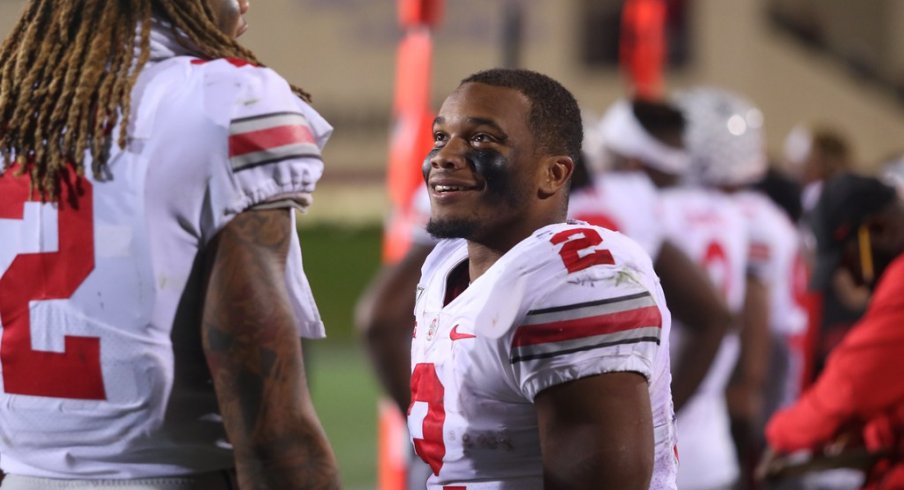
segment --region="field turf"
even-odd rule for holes
[[[337,225],[306,226],[303,222],[299,229],[303,253],[304,267],[326,326],[328,339],[305,342],[305,351],[309,379],[316,408],[339,461],[344,488],[351,490],[374,489],[376,479],[376,401],[379,389],[352,323],[352,314],[355,300],[379,265],[381,230],[378,226],[348,228]]]

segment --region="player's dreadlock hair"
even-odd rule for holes
[[[184,36],[174,36],[208,59],[235,57],[260,65],[255,56],[218,28],[213,11],[207,0],[29,0],[18,22],[0,48],[0,169],[6,169],[15,163],[21,164],[20,171],[30,173],[33,187],[44,198],[56,198],[61,174],[68,164],[83,175],[86,149],[92,154],[92,172],[99,177],[108,160],[113,128],[120,121],[119,145],[124,148],[130,110],[132,88],[148,58],[152,16],[168,22]],[[310,97],[302,89],[294,88],[296,94],[307,101]]]

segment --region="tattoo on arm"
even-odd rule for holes
[[[232,220],[218,235],[207,252],[208,275],[202,324],[203,343],[227,432],[234,447],[239,484],[242,489],[288,488],[309,489],[339,489],[335,460],[311,403],[306,382],[300,344],[285,279],[285,263],[293,227],[287,209],[245,211]]]

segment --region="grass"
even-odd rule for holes
[[[306,346],[309,359],[309,375],[314,403],[332,446],[337,456],[344,488],[348,490],[375,488],[377,443],[376,438],[376,404],[379,388],[370,373],[370,367],[359,347],[345,342],[330,346],[327,341],[322,341],[322,345]]]
[[[312,394],[316,408],[338,459],[344,487],[348,490],[374,489],[376,480],[376,402],[379,391],[370,366],[354,332],[352,321],[354,302],[380,264],[381,229],[376,226],[351,228],[334,225],[305,226],[303,223],[299,230],[303,251],[304,267],[327,330],[328,339],[306,342],[305,349]]]
[[[354,304],[358,296],[379,266],[381,251],[381,229],[376,226],[350,228],[336,225],[318,225],[316,226],[301,226],[299,230],[302,249],[305,272],[311,284],[314,296],[324,320],[330,340],[349,342],[354,341],[355,335],[352,321]]]

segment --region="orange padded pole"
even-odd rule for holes
[[[663,70],[666,48],[665,24],[667,8],[664,0],[627,0],[624,6],[621,23],[620,58],[622,68],[626,73],[632,85],[635,95],[642,98],[660,98],[663,94]]]
[[[432,125],[433,113],[430,108],[430,92],[432,49],[431,29],[437,25],[441,17],[443,0],[398,0],[399,22],[404,32],[398,48],[395,87],[387,172],[387,186],[391,207],[390,214],[384,226],[383,247],[383,263],[394,263],[401,259],[409,248],[412,224],[411,211],[413,197],[419,186],[424,185],[421,168],[424,159],[432,146]],[[378,404],[378,490],[406,490],[407,470],[409,453],[407,429],[404,418],[395,405],[384,398]]]

